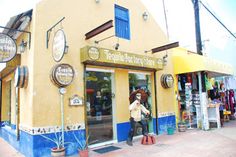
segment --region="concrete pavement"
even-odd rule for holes
[[[192,130],[188,130],[185,132],[178,133],[176,131],[174,135],[161,135],[157,137],[157,143],[153,145],[140,145],[140,139],[135,139],[132,147],[128,146],[125,142],[123,142],[113,145],[122,148],[118,150],[103,154],[99,154],[90,149],[89,154],[90,157],[148,157],[194,157],[236,157],[236,121],[231,121],[226,123],[224,127],[220,129],[212,129],[208,131],[197,130],[197,129]],[[0,137],[0,157],[24,157],[20,153],[15,150],[2,139]],[[73,157],[78,157],[78,155],[74,155]]]

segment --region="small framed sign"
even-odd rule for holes
[[[174,79],[172,75],[170,74],[163,74],[161,77],[161,84],[163,88],[171,88],[172,87],[174,83]]]
[[[82,97],[77,96],[79,95],[74,95],[73,97],[69,99],[70,105],[73,106],[78,106],[83,105],[83,101]]]

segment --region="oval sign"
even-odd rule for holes
[[[61,29],[57,31],[54,36],[53,40],[52,51],[53,59],[57,62],[61,61],[62,57],[63,58],[65,50],[66,44],[66,39],[64,31]]]
[[[0,33],[0,62],[7,62],[11,60],[15,57],[17,50],[17,46],[14,39],[13,39],[9,36],[5,34]]]
[[[61,64],[57,65],[53,68],[51,76],[53,83],[57,85],[59,87],[63,87],[67,86],[71,84],[74,78],[74,70],[72,66],[68,64]]]
[[[90,47],[88,51],[88,55],[91,60],[98,60],[100,56],[99,49],[95,47]]]

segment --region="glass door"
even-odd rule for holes
[[[113,114],[112,95],[113,91],[112,87],[113,77],[113,73],[109,72],[97,71],[90,71],[88,68],[86,71],[86,94],[87,101],[86,99],[87,107],[87,123],[89,139],[89,144],[96,144],[114,140],[113,121]]]

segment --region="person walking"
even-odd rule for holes
[[[142,126],[142,134],[146,136],[147,135],[148,135],[147,127],[147,123],[144,119],[143,121],[141,117],[142,116],[141,114],[142,112],[147,115],[150,114],[149,110],[146,109],[141,103],[141,93],[138,93],[137,92],[135,100],[136,99],[133,103],[131,103],[129,107],[130,113],[130,123],[131,127],[129,132],[128,135],[127,144],[130,146],[134,145],[133,144],[132,142],[134,134],[135,129],[135,125],[136,123],[140,123]]]

